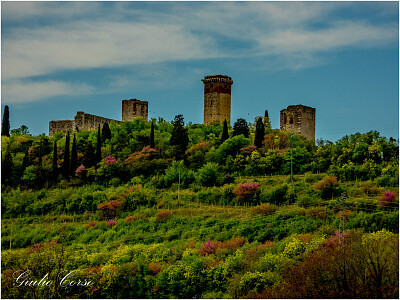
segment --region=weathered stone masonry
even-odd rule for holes
[[[142,101],[135,99],[131,99],[129,100],[122,100],[122,121],[131,121],[135,117],[141,117],[145,120],[147,121],[148,119],[148,102],[146,101]]]
[[[75,120],[69,120],[49,121],[49,137],[60,131],[65,132],[65,133],[69,131],[74,132],[77,130],[82,130],[97,129],[100,124],[101,128],[105,122],[110,123],[112,120],[119,124],[121,121],[119,121],[102,117],[85,113],[81,111],[78,111],[74,119]],[[122,121],[131,121],[136,117],[141,117],[147,121],[148,117],[148,102],[135,99],[128,100],[122,100]]]
[[[49,137],[60,131],[65,132],[72,131],[70,132],[75,132],[78,130],[82,130],[97,129],[100,124],[101,128],[105,122],[109,123],[113,121],[120,123],[122,122],[98,116],[85,113],[81,111],[78,111],[74,119],[75,120],[69,120],[53,121],[49,122]]]
[[[231,105],[231,85],[233,84],[233,80],[229,76],[217,74],[204,77],[202,80],[204,84],[204,125],[208,125],[213,123],[217,121],[221,123],[226,119],[230,123]]]
[[[280,111],[280,129],[302,135],[313,141],[315,140],[315,108],[310,107],[301,105],[291,105],[286,108]]]

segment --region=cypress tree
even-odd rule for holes
[[[27,166],[28,168],[29,162],[29,148],[27,145],[25,149],[25,154],[23,158],[22,165],[22,174],[26,168]]]
[[[70,161],[70,150],[69,152],[70,136],[68,131],[66,138],[64,154],[63,174],[63,176],[67,179],[69,179]]]
[[[38,164],[40,168],[42,167],[42,163],[43,147],[43,141],[44,140],[40,139],[39,146],[39,155]]]
[[[262,117],[258,117],[256,121],[255,142],[254,140],[255,147],[256,145],[258,149],[262,147],[265,133],[264,123],[263,122]]]
[[[96,163],[99,163],[100,162],[102,157],[101,156],[101,145],[102,147],[101,140],[101,134],[100,125],[99,123],[98,130],[97,138],[96,151]]]
[[[188,133],[186,128],[184,128],[184,120],[182,115],[176,115],[173,122],[173,128],[172,130],[170,142],[173,147],[174,145],[174,153],[176,160],[180,160],[185,158],[185,152],[187,148],[187,146],[189,142]]]
[[[58,160],[57,153],[57,142],[58,141],[54,140],[53,154],[52,167],[53,179],[56,180],[58,176],[58,167],[57,158]]]
[[[223,125],[223,129],[221,139],[221,143],[222,143],[229,138],[229,135],[227,123],[226,119],[225,118]]]
[[[240,118],[234,123],[233,130],[233,135],[236,136],[243,134],[244,136],[244,137],[248,138],[249,136],[249,129],[248,124],[246,120],[242,118]]]
[[[1,135],[4,136],[10,136],[10,129],[9,112],[9,107],[6,105],[4,109],[2,124]]]
[[[2,162],[1,166],[1,170],[2,180],[4,183],[8,183],[10,180],[12,176],[13,167],[13,163],[12,156],[10,150],[10,144],[9,144],[6,151],[4,159]]]
[[[74,176],[75,172],[77,168],[77,149],[75,133],[74,135],[71,152],[70,170],[70,176]]]
[[[103,125],[101,134],[102,142],[102,143],[106,143],[104,142],[108,139],[111,139],[111,131],[107,122],[106,121]]]
[[[153,149],[155,148],[154,133],[154,125],[152,121],[151,125],[150,140],[150,148],[154,148]]]
[[[94,149],[92,144],[89,140],[89,142],[87,142],[84,152],[83,163],[83,165],[87,168],[93,167],[96,163],[96,158]]]

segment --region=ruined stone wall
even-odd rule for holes
[[[148,119],[148,102],[135,99],[131,99],[129,100],[122,100],[122,122],[127,121],[131,121],[136,117],[142,117],[146,122]]]
[[[79,111],[75,117],[75,124],[78,129],[79,130],[83,130],[98,129],[99,124],[102,129],[103,124],[107,122],[108,124],[112,121],[114,121],[118,123],[120,123],[120,121],[118,121],[98,116],[85,113],[81,111]]]
[[[85,113],[81,111],[78,111],[74,119],[75,120],[71,120],[53,121],[49,122],[49,137],[60,131],[65,133],[69,131],[72,132],[76,132],[76,129],[83,130],[98,129],[98,126],[102,127],[105,122],[109,123],[114,120],[117,124],[122,123],[119,121]]]
[[[280,111],[280,129],[302,135],[313,141],[315,140],[315,108],[310,107],[301,105],[292,105]]]
[[[50,121],[49,124],[49,136],[53,136],[56,133],[61,131],[62,132],[74,131],[75,125],[75,121],[73,120],[60,120],[56,121]]]
[[[221,123],[226,119],[230,123],[231,103],[231,86],[233,82],[231,78],[225,75],[213,75],[207,76],[202,80],[204,84],[204,125],[208,125],[212,123],[217,121]]]

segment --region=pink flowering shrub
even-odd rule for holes
[[[379,203],[381,207],[387,207],[391,205],[391,204],[395,202],[396,198],[396,193],[390,191],[386,191],[379,200]]]
[[[250,154],[257,149],[257,146],[251,145],[252,146],[245,147],[240,149],[240,151],[244,153],[245,154]]]
[[[125,220],[125,222],[129,223],[130,222],[133,220],[133,216],[128,216]]]
[[[104,160],[105,165],[108,167],[113,166],[111,165],[117,164],[117,160],[112,156],[107,156]]]
[[[240,184],[239,183],[233,191],[233,193],[238,197],[236,198],[240,200],[245,199],[251,196],[255,195],[258,190],[260,186],[260,184],[255,182],[245,182],[247,183]]]
[[[213,241],[208,240],[208,241],[204,243],[202,247],[200,248],[199,253],[204,256],[208,254],[215,254],[217,248],[220,246],[221,242],[215,241],[211,242]]]
[[[111,219],[112,220],[110,220],[106,223],[109,227],[113,228],[112,227],[116,225],[116,221]]]
[[[76,176],[80,176],[83,175],[86,169],[84,165],[82,164],[76,169],[75,174]]]

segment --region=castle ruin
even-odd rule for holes
[[[233,84],[233,80],[229,77],[225,75],[216,74],[218,75],[214,75],[206,76],[201,80],[204,84],[204,125],[209,125],[217,121],[221,123],[226,119],[227,122],[230,122],[231,107],[231,85]]]
[[[81,130],[97,129],[100,124],[101,128],[104,124],[113,121],[120,125],[121,121],[106,118],[98,116],[85,113],[81,111],[78,111],[74,119],[75,120],[61,120],[53,121],[55,120],[49,122],[49,136],[53,136],[57,132],[61,131],[65,133],[69,131],[74,132]],[[122,122],[127,121],[132,121],[136,117],[141,117],[147,121],[148,117],[148,102],[135,99],[128,100],[122,100]]]
[[[280,130],[287,131],[302,135],[310,140],[315,141],[315,108],[310,107],[301,105],[291,105],[286,108],[280,111]]]
[[[148,119],[148,102],[146,101],[142,101],[135,99],[131,99],[129,100],[122,100],[122,122],[127,121],[131,121],[136,117],[142,117],[146,122]]]

